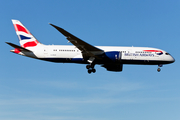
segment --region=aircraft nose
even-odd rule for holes
[[[171,63],[175,62],[175,59],[171,56],[170,55],[170,60],[169,60]]]

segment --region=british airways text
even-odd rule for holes
[[[128,56],[141,56],[146,57],[144,56],[154,57],[154,54],[150,54],[140,53],[126,53],[123,55]]]

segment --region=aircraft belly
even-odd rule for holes
[[[85,62],[83,58],[39,58],[39,59],[51,62],[64,63],[83,63],[81,64],[86,63],[87,63],[86,60]]]

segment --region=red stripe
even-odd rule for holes
[[[30,34],[28,30],[22,26],[17,24],[14,24],[15,29],[16,31],[20,31],[24,32],[28,34]]]
[[[32,47],[36,46],[39,42],[36,40],[34,41],[28,42],[24,44],[23,45],[24,48],[28,47]]]
[[[164,53],[162,51],[158,50],[144,50],[142,51],[151,52],[159,52]]]

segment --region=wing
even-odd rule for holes
[[[99,55],[103,53],[104,53],[104,51],[98,48],[87,43],[73,35],[65,30],[59,27],[52,24],[49,24],[55,28],[65,36],[69,41],[81,51],[83,55],[90,57],[98,57],[95,55]]]

